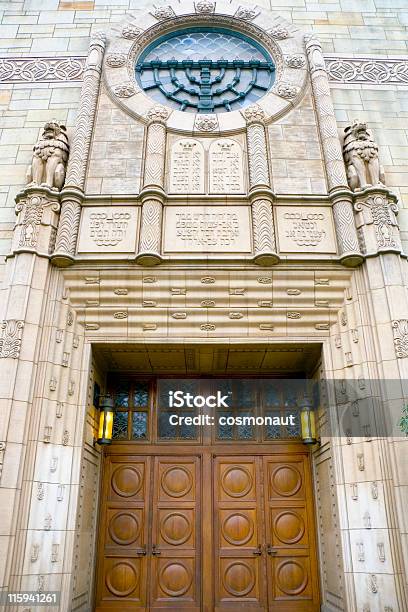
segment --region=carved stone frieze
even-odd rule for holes
[[[195,130],[205,132],[211,132],[215,131],[219,129],[219,124],[217,115],[196,115],[195,122],[194,126]]]
[[[396,355],[398,359],[408,358],[408,319],[401,319],[399,320],[395,320],[392,322],[392,326],[394,338],[394,343]]]
[[[376,56],[362,58],[356,57],[345,57],[326,55],[325,59],[330,81],[334,83],[375,84],[375,85],[386,84],[391,84],[400,85],[408,83],[408,60],[403,58],[395,59],[374,57]]]
[[[73,82],[82,80],[86,60],[84,57],[72,56],[56,58],[48,57],[13,57],[0,58],[0,82],[5,83],[55,82]]]
[[[22,336],[24,325],[24,321],[13,319],[2,321],[0,335],[0,358],[7,358],[18,359],[20,354],[22,340]]]
[[[51,199],[41,194],[31,193],[26,195],[23,193],[18,196],[15,210],[18,215],[17,226],[17,237],[14,249],[23,250],[27,249],[32,250],[40,248],[48,254],[52,252],[53,248],[52,239],[55,234],[57,220],[60,209],[60,205],[56,199]],[[47,225],[51,225],[47,234],[40,238],[40,234],[41,224]],[[49,206],[51,215],[46,218],[45,211]],[[51,213],[55,213],[54,217]]]
[[[354,208],[356,215],[356,224],[361,242],[360,246],[363,253],[367,255],[374,255],[380,252],[394,251],[398,253],[402,251],[399,229],[397,218],[398,206],[394,197],[390,197],[386,190],[381,191],[373,189],[369,189],[362,194],[356,194]]]

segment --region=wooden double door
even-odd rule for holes
[[[163,453],[162,447],[157,455],[124,455],[109,451],[105,458],[101,505],[96,603],[97,612],[116,610],[122,612],[156,610],[220,612],[226,610],[297,612],[316,612],[320,609],[310,466],[307,452],[271,454],[213,454],[211,449],[196,451],[181,457]]]

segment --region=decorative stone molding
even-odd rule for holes
[[[408,319],[401,319],[392,321],[392,326],[394,338],[394,343],[396,355],[398,359],[408,358]]]
[[[112,67],[120,67],[124,65],[126,61],[126,56],[123,54],[110,54],[106,59],[107,64]]]
[[[404,85],[408,84],[408,59],[400,58],[381,59],[376,56],[360,58],[356,57],[347,58],[324,54],[330,84],[347,84]],[[36,58],[28,57],[11,57],[0,58],[0,83],[61,82],[82,82],[87,57],[81,56],[65,56],[61,58],[40,57]],[[130,24],[124,26],[121,33],[122,37],[129,40],[136,40],[143,32],[140,28]],[[215,12],[215,3],[203,0],[194,6],[197,14],[209,15]],[[290,35],[288,28],[281,26],[277,26],[268,31],[269,36],[279,41],[287,39]],[[198,9],[198,4],[213,5],[213,10],[207,11]],[[108,64],[113,67],[119,67],[125,64]]]
[[[197,13],[206,14],[210,14],[214,13],[216,6],[216,2],[211,0],[199,0],[199,1],[195,3],[195,9]]]
[[[286,63],[290,68],[299,69],[304,67],[306,63],[305,57],[302,55],[293,55],[289,56],[286,56],[285,59]]]
[[[0,358],[7,358],[18,359],[20,354],[22,340],[22,336],[24,325],[24,321],[13,319],[2,321],[0,335]]]
[[[142,213],[139,253],[137,257],[137,262],[142,265],[150,266],[159,264],[161,261],[161,237],[162,231],[163,203],[158,199],[148,199],[143,202]]]
[[[260,265],[270,265],[278,263],[279,259],[277,253],[275,237],[275,231],[272,207],[272,204],[267,198],[257,199],[252,203],[254,250],[254,262]]]
[[[96,31],[91,39],[80,100],[78,115],[76,121],[76,127],[72,143],[67,173],[65,189],[78,190],[78,196],[74,197],[63,194],[62,208],[56,243],[56,251],[53,257],[53,262],[57,265],[70,265],[74,259],[80,219],[81,197],[84,187],[86,170],[98,99],[103,58],[105,49],[105,34]]]
[[[6,83],[54,82],[74,82],[83,80],[83,76],[86,58],[84,57],[73,56],[60,58],[42,57],[35,58],[31,57],[14,57],[0,58],[0,83]]]
[[[162,7],[159,7],[155,9],[152,13],[152,14],[156,19],[161,20],[166,20],[175,17],[175,15],[174,11],[171,6],[166,6]]]
[[[235,14],[236,19],[241,19],[245,21],[251,21],[256,18],[259,13],[259,11],[256,7],[252,8],[240,6],[237,10]]]
[[[390,252],[401,253],[402,249],[397,218],[398,211],[398,207],[395,196],[391,195],[386,189],[369,188],[359,194],[355,193],[355,199],[354,208],[356,215],[356,224],[360,241],[360,248],[364,255],[368,256],[372,256],[382,252]]]
[[[323,154],[327,175],[328,189],[332,199],[335,224],[340,260],[344,265],[354,267],[362,262],[363,258],[361,254],[355,225],[351,198],[341,195],[349,188],[343,158],[343,153],[338,135],[337,126],[324,59],[320,43],[314,35],[308,35],[305,39],[314,99]]]
[[[245,118],[248,125],[255,123],[259,123],[263,125],[265,122],[265,113],[263,109],[257,104],[253,104],[244,109],[243,113]]]
[[[219,129],[219,124],[217,115],[197,115],[195,119],[194,129],[198,131],[207,132],[211,132],[215,131]]]
[[[17,197],[15,210],[18,215],[13,240],[13,252],[36,251],[47,256],[52,253],[54,247],[60,208],[57,195],[46,189],[38,188],[29,188],[22,191]]]
[[[117,104],[128,114],[145,122],[150,121],[146,111],[153,103],[147,92],[139,91],[135,95],[124,98],[117,95],[117,84],[132,82],[135,86],[140,87],[134,68],[135,62],[144,48],[154,41],[177,28],[195,27],[200,25],[233,29],[258,41],[269,51],[276,65],[276,78],[275,87],[266,93],[262,103],[268,123],[290,111],[293,107],[294,100],[302,95],[307,82],[307,73],[306,66],[301,66],[301,60],[293,59],[292,66],[298,66],[296,71],[286,63],[285,58],[301,58],[304,54],[303,32],[277,15],[270,22],[270,12],[261,7],[246,7],[234,1],[220,5],[211,0],[196,0],[191,3],[175,3],[158,7],[148,15],[141,14],[137,21],[131,16],[126,16],[127,22],[119,30],[113,29],[109,35],[108,57],[126,56],[126,61],[122,66],[110,65],[107,60],[104,65],[105,81],[109,92]],[[211,131],[218,128],[220,132],[231,132],[231,125],[236,130],[242,129],[245,124],[240,110],[219,114],[217,128],[210,123],[196,118],[195,114],[171,108],[171,113],[167,121],[168,127],[180,133],[190,133],[195,129],[199,131]],[[125,28],[137,28],[133,38],[123,36]],[[267,21],[269,30],[263,27],[263,12]],[[152,14],[158,19],[157,23],[151,26]],[[277,88],[281,84],[280,94]]]
[[[130,25],[125,25],[122,29],[122,30],[121,34],[123,38],[132,40],[137,38],[142,32],[143,31],[139,28],[133,25],[128,24]]]
[[[138,88],[132,83],[127,83],[116,86],[113,90],[115,94],[116,95],[121,98],[129,98],[133,96],[140,91],[140,88]]]
[[[368,84],[388,84],[401,85],[408,84],[408,60],[405,58],[379,58],[375,56],[359,58],[360,57],[338,57],[331,55],[326,55],[325,57],[329,80],[333,83]]]
[[[148,110],[147,119],[152,123],[160,123],[165,125],[170,113],[169,109],[164,106],[160,104],[157,104]]]

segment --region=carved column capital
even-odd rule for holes
[[[400,254],[402,250],[399,228],[397,219],[398,207],[396,197],[384,188],[382,189],[378,188],[369,188],[359,193],[354,193],[354,208],[356,219],[356,223],[361,250],[366,257],[373,256],[381,253],[392,252]]]
[[[154,123],[159,123],[165,125],[170,114],[170,111],[164,106],[160,104],[156,104],[155,106],[150,109],[147,114],[147,118],[149,122],[149,124]]]
[[[248,126],[255,123],[259,123],[263,125],[265,122],[265,113],[261,107],[257,103],[249,106],[245,109],[243,113]]]
[[[28,187],[18,194],[16,198],[16,205],[15,209],[17,217],[13,238],[12,252],[15,254],[22,252],[32,252],[47,257],[52,253],[54,249],[60,209],[59,195],[55,191],[45,187]]]

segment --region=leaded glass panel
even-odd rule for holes
[[[114,414],[113,430],[112,437],[113,440],[126,440],[128,437],[128,412],[119,411]]]
[[[271,87],[274,81],[275,65],[270,55],[259,43],[240,33],[220,28],[206,28],[202,27],[184,30],[169,34],[152,43],[140,56],[136,64],[136,74],[141,86],[153,99],[179,110],[204,113],[223,112],[242,108],[260,99]]]
[[[147,416],[148,416],[147,412],[132,412],[132,439],[147,439]]]

